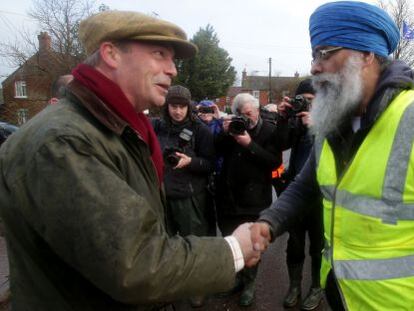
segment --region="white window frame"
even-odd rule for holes
[[[260,99],[260,91],[258,90],[253,90],[252,92],[252,96],[256,98],[256,99]]]
[[[22,125],[27,122],[28,118],[28,109],[19,109],[17,110],[18,124],[21,125]]]
[[[27,98],[27,88],[26,81],[22,80],[18,80],[20,81],[15,81],[15,98]]]

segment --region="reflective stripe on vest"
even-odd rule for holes
[[[406,256],[397,258],[386,259],[354,260],[337,260],[334,262],[335,274],[338,279],[365,280],[376,280],[393,279],[414,276],[414,255],[410,256]]]
[[[414,220],[414,204],[406,204],[402,202],[395,204],[389,205],[382,199],[377,199],[365,196],[356,195],[344,190],[336,190],[335,202],[337,205],[344,206],[348,209],[361,214],[374,217],[379,218],[385,223],[395,224],[399,220]],[[335,188],[331,186],[321,186],[321,190],[324,196],[332,202]]]
[[[341,178],[338,180],[333,152],[326,140],[315,139],[315,147],[317,166],[317,177],[324,200],[324,220],[326,244],[323,254],[323,261],[320,280],[324,283],[331,264],[335,273],[345,305],[349,309],[367,310],[414,309],[414,224],[414,157],[413,153],[414,129],[414,91],[403,91],[389,105],[376,122],[364,140]]]

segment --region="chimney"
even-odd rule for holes
[[[51,38],[47,32],[42,32],[38,35],[39,47],[39,53],[49,52],[51,49]]]
[[[247,78],[247,72],[245,67],[244,70],[242,72],[242,77],[241,86],[244,87],[245,87],[246,82]]]

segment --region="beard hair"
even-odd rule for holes
[[[362,78],[361,71],[362,59],[360,54],[352,54],[346,61],[341,71],[337,73],[322,73],[312,78],[312,83],[316,92],[316,96],[312,102],[312,108],[310,112],[312,121],[310,129],[312,134],[324,137],[337,131],[344,124],[351,121],[353,116],[359,107],[362,97],[362,92],[364,85]]]

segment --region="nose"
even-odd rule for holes
[[[177,76],[177,71],[176,66],[173,60],[169,61],[166,68],[165,73],[171,77],[173,77]]]
[[[311,74],[314,75],[322,73],[322,67],[319,61],[314,61],[313,63],[312,61],[311,68]]]

